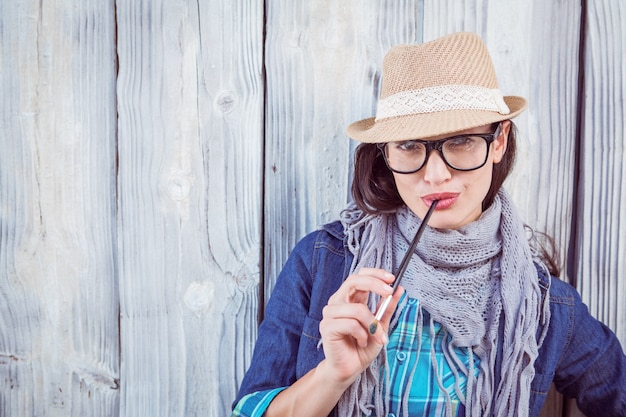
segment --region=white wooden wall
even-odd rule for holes
[[[522,136],[517,169],[507,185],[529,224],[556,237],[568,269],[565,278],[576,284],[592,313],[612,327],[626,344],[626,230],[625,111],[626,75],[621,57],[626,55],[626,9],[620,0],[557,2],[514,0],[265,0],[216,1],[156,0],[0,0],[0,395],[0,416],[119,416],[225,416],[250,359],[259,317],[277,274],[296,241],[322,223],[335,219],[349,198],[351,153],[355,146],[344,133],[348,123],[374,114],[383,55],[394,44],[423,42],[453,31],[468,30],[481,33],[492,53],[503,92],[528,97],[531,107],[517,121]],[[544,416],[579,416],[575,408],[554,394],[544,410]]]
[[[119,411],[120,364],[118,240],[116,205],[116,135],[115,12],[112,2],[85,2],[19,1],[1,0],[0,5],[0,213],[0,416],[115,416]]]

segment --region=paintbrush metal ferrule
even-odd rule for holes
[[[409,261],[412,256],[430,217],[434,211],[439,200],[434,200],[428,210],[414,237],[410,246],[403,258],[396,274],[396,278],[392,286],[392,294],[388,295],[384,300],[377,312],[374,321],[370,324],[369,329],[370,334],[374,334],[376,331],[379,323],[387,309],[400,282],[408,266]]]

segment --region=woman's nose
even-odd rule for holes
[[[451,175],[450,169],[445,162],[439,152],[440,151],[432,150],[429,155],[424,168],[424,180],[430,183],[435,184],[440,184],[450,179]]]

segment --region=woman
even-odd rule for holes
[[[383,84],[376,117],[350,124],[347,134],[361,142],[355,154],[354,202],[342,214],[341,219],[304,238],[295,248],[280,275],[266,311],[252,361],[234,405],[233,416],[342,416],[538,416],[552,381],[567,396],[576,398],[582,411],[589,415],[620,416],[626,415],[626,357],[614,334],[591,316],[572,287],[550,276],[553,262],[529,244],[523,224],[502,185],[513,164],[515,153],[515,129],[511,120],[525,109],[526,101],[520,97],[502,97],[487,48],[475,34],[457,33],[421,45],[393,47],[383,61]],[[397,291],[392,291],[393,275],[431,205],[437,204]],[[374,333],[368,332],[380,300],[393,294],[392,301]]]

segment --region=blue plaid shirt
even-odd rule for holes
[[[457,378],[446,361],[443,351],[448,335],[438,322],[431,326],[429,316],[424,312],[421,342],[419,344],[419,302],[415,299],[410,298],[400,313],[397,325],[390,335],[386,351],[389,365],[390,390],[389,397],[389,415],[403,416],[402,400],[409,386],[408,407],[408,415],[415,416],[432,417],[445,415],[446,396],[450,397],[453,415],[458,416],[465,416],[464,405],[460,400],[455,387],[458,378],[458,389],[465,395],[467,377],[459,372]],[[232,416],[261,417],[275,396],[287,387],[282,387],[248,394],[240,400],[234,410]],[[456,354],[466,367],[469,368],[469,358],[465,350],[455,349]],[[474,357],[474,368],[478,373],[479,365],[478,358]],[[439,372],[441,387],[434,373]],[[435,367],[430,355],[434,358]]]

